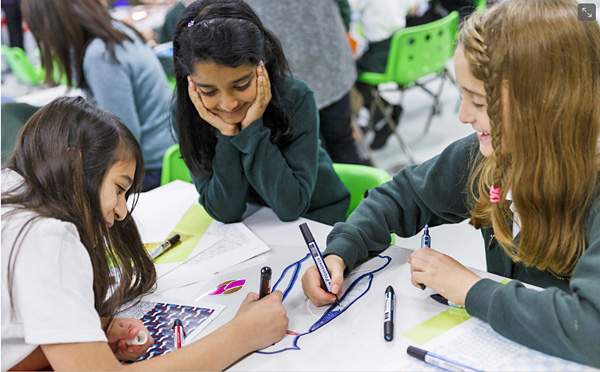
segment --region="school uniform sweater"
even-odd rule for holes
[[[587,247],[577,264],[570,278],[560,279],[546,271],[542,271],[513,262],[495,240],[491,228],[482,228],[488,272],[515,279],[505,285],[483,278],[473,286],[467,294],[465,306],[468,313],[487,322],[498,332],[508,338],[543,352],[600,368],[600,348],[597,337],[600,332],[600,196],[597,197],[585,220]],[[471,159],[478,148],[477,138],[473,135],[452,143],[441,154],[422,164],[406,168],[397,173],[390,182],[370,191],[368,196],[346,223],[337,223],[329,236],[325,254],[335,254],[343,258],[349,270],[390,245],[390,231],[404,237],[413,236],[427,224],[433,226],[449,223],[458,223],[470,217],[467,202],[467,182]],[[520,281],[546,288],[542,291],[525,288]]]
[[[170,108],[172,91],[168,86],[166,76],[158,59],[151,49],[130,29],[116,21],[112,24],[116,29],[128,35],[133,41],[126,40],[116,45],[114,49],[116,61],[112,59],[105,42],[98,38],[93,39],[86,49],[83,64],[85,79],[84,90],[89,99],[102,109],[115,114],[131,130],[141,147],[144,159],[144,169],[149,170],[161,170],[164,153],[175,141],[170,128]]]
[[[263,119],[259,118],[235,136],[225,136],[218,133],[214,156],[212,160],[212,173],[208,175],[193,174],[193,180],[200,195],[200,202],[212,217],[223,222],[240,222],[248,201],[271,207],[282,221],[290,221],[302,216],[324,223],[331,224],[344,220],[350,197],[349,193],[335,172],[330,158],[320,145],[319,136],[319,121],[317,109],[312,91],[302,81],[290,79],[283,100],[283,105],[289,114],[293,138],[286,144],[280,147],[270,141],[271,130],[263,125]]]

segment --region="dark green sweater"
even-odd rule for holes
[[[249,201],[270,207],[282,221],[291,221],[303,216],[323,223],[332,224],[343,220],[351,196],[335,172],[330,158],[320,145],[319,134],[319,117],[312,91],[302,81],[290,79],[287,90],[283,98],[283,105],[288,110],[293,137],[285,146],[279,147],[270,142],[271,130],[264,126],[262,118],[256,121],[236,135],[230,137],[219,134],[212,163],[212,174],[207,177],[192,177],[200,196],[200,202],[212,217],[226,223],[240,221]]]
[[[570,279],[562,280],[545,271],[541,271],[513,262],[493,238],[491,228],[482,229],[485,245],[488,272],[515,279],[506,285],[487,279],[480,280],[468,292],[465,306],[468,313],[487,322],[498,332],[508,338],[543,352],[600,368],[600,258],[600,199],[598,197],[586,218],[585,226],[587,246]],[[438,156],[420,165],[406,168],[396,174],[390,182],[370,191],[368,196],[351,216],[347,223],[337,223],[328,237],[328,244],[325,254],[335,254],[341,256],[349,269],[388,247],[390,243],[390,231],[404,237],[413,236],[427,224],[433,226],[448,223],[457,223],[469,218],[467,205],[466,184],[472,156],[477,149],[477,140],[475,136],[469,136],[452,144]],[[543,291],[528,289],[522,285],[521,281],[544,287]]]

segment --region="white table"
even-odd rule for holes
[[[428,298],[432,290],[422,291],[412,286],[409,279],[410,273],[407,258],[411,250],[393,245],[381,254],[392,257],[391,263],[382,271],[375,275],[371,288],[363,297],[332,322],[316,331],[301,338],[299,344],[301,350],[292,350],[273,355],[251,354],[232,366],[231,370],[281,371],[286,370],[338,370],[342,371],[359,370],[405,370],[426,369],[427,366],[406,355],[406,348],[411,343],[408,339],[401,337],[401,333],[448,309]],[[200,305],[205,301],[227,306],[222,314],[202,331],[202,337],[221,326],[233,318],[240,304],[249,291],[258,292],[260,267],[267,265],[273,270],[272,285],[279,276],[283,268],[306,255],[307,249],[298,227],[306,219],[285,223],[280,221],[269,208],[262,208],[244,220],[247,227],[270,247],[271,251],[235,267],[224,271],[204,282],[164,291],[159,290],[149,299]],[[395,337],[391,343],[383,340],[384,291],[388,285],[393,285],[396,295]],[[197,302],[193,302],[199,295],[205,293],[224,281],[244,278],[247,282],[241,291],[225,296],[205,297]],[[318,245],[323,249],[331,226],[309,220],[309,224]],[[484,277],[503,279],[492,274],[479,272]]]

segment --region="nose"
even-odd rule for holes
[[[474,115],[472,109],[470,108],[468,103],[466,103],[464,99],[462,99],[460,104],[459,113],[459,119],[462,123],[467,124],[473,124],[474,120]]]
[[[114,209],[115,217],[116,220],[120,221],[124,220],[128,213],[127,207],[126,200],[124,195],[123,195],[119,197],[117,204]]]
[[[230,95],[223,95],[223,96],[220,103],[220,107],[222,110],[230,112],[235,110],[238,106],[239,102],[234,96]]]

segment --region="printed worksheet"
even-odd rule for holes
[[[480,370],[541,371],[595,371],[595,369],[536,351],[505,338],[491,328],[487,323],[475,318],[471,318],[442,334],[424,345],[423,348]]]

